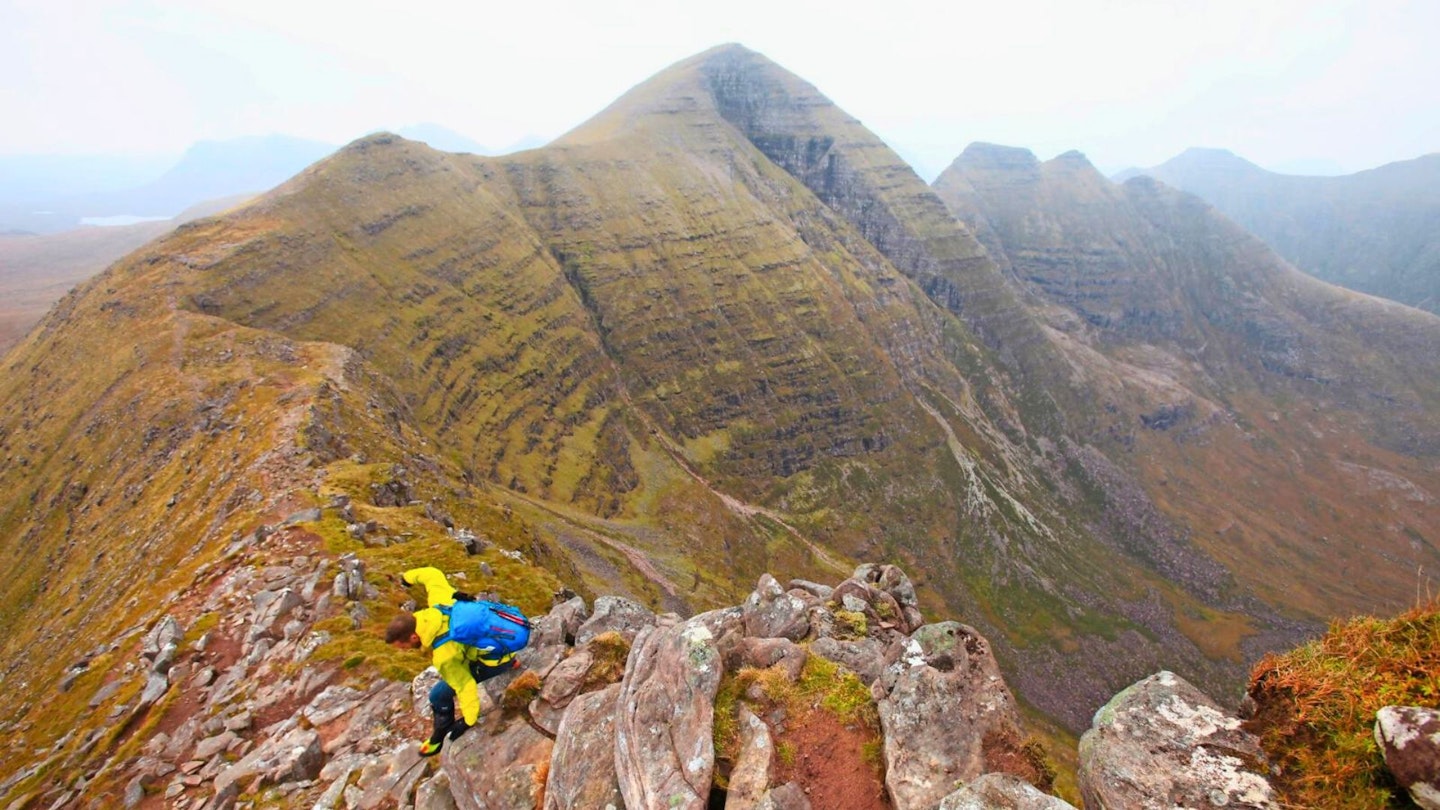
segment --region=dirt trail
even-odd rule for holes
[[[784,528],[792,537],[807,547],[818,561],[842,575],[848,575],[854,568],[843,563],[817,544],[811,541],[776,512],[768,508],[744,502],[715,488],[712,484],[689,465],[682,450],[662,431],[654,424],[644,412],[633,404],[627,391],[622,388],[620,393],[623,401],[640,419],[652,435],[659,441],[673,461],[689,476],[704,487],[734,513],[750,520],[762,516]]]

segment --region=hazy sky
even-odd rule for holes
[[[1302,2],[1259,0],[1240,2],[972,2],[725,0],[534,2],[309,2],[302,0],[193,0],[173,3],[70,0],[0,0],[0,154],[178,152],[196,140],[279,133],[341,143],[373,130],[433,121],[497,148],[532,134],[550,138],[583,121],[630,87],[679,59],[723,42],[740,42],[805,78],[926,170],[939,171],[969,142],[979,140],[1029,147],[1043,158],[1077,147],[1104,170],[1159,163],[1191,145],[1225,147],[1269,167],[1322,158],[1352,171],[1440,150],[1440,2]]]

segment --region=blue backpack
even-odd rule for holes
[[[458,601],[450,605],[435,605],[436,609],[449,618],[449,629],[435,638],[431,649],[437,649],[446,642],[453,641],[480,649],[489,658],[500,658],[517,652],[527,646],[531,628],[530,622],[517,607],[500,603],[476,600],[472,601]]]

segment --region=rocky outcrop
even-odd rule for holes
[[[1426,810],[1440,810],[1440,711],[1430,708],[1407,706],[1386,706],[1377,711],[1374,732],[1376,743],[1384,757],[1386,765],[1398,784],[1407,790],[1415,803]]]
[[[613,596],[602,596],[595,600],[593,612],[574,632],[575,644],[582,644],[599,635],[612,631],[620,633],[627,641],[632,643],[643,629],[654,624],[656,620],[655,614],[644,606],[626,598]]]
[[[582,695],[569,705],[560,724],[552,757],[545,797],[545,810],[565,810],[569,808],[624,807],[615,770],[616,735],[614,725],[615,711],[621,688],[619,684],[613,684],[602,690]]]
[[[714,766],[713,725],[714,700],[723,672],[719,640],[741,623],[740,609],[710,612],[678,624],[642,629],[631,653],[617,708],[616,729],[616,767],[627,807],[665,807],[686,810],[704,810],[709,795]]]
[[[807,599],[786,592],[773,577],[766,573],[743,606],[743,619],[747,636],[762,638],[781,638],[793,640],[804,638],[809,633],[809,623],[806,613],[809,604],[818,601],[813,597]]]
[[[1216,703],[1187,682],[1170,672],[1160,672],[1124,690],[1096,713],[1092,728],[1083,735],[1079,748],[1080,761],[1079,780],[1086,807],[1115,808],[1224,807],[1278,810],[1275,794],[1265,775],[1269,769],[1257,738],[1242,729],[1240,720],[1224,712]]]
[[[767,793],[773,777],[774,751],[773,739],[767,724],[749,710],[741,707],[738,719],[740,730],[739,752],[729,782],[725,805],[728,810],[754,810],[760,806]]]
[[[986,640],[971,627],[951,622],[921,627],[898,648],[899,655],[886,669],[874,687],[885,737],[886,787],[896,810],[932,808],[959,782],[968,781],[988,771],[1002,748],[1019,747],[1019,715]]]
[[[445,747],[441,756],[443,766],[451,781],[451,792],[459,810],[497,810],[512,808],[535,808],[539,802],[545,783],[545,772],[550,766],[554,742],[517,718],[475,729]]]
[[[278,805],[353,810],[408,806],[420,810],[707,808],[721,803],[732,810],[808,810],[835,805],[834,783],[868,769],[860,744],[878,745],[885,769],[863,788],[876,806],[901,810],[1064,810],[1071,806],[1034,786],[1048,786],[987,640],[957,621],[923,624],[913,584],[898,567],[866,564],[835,586],[762,577],[743,604],[683,619],[616,598],[598,598],[593,615],[581,598],[559,594],[550,612],[533,618],[532,643],[520,658],[524,665],[483,684],[481,721],[430,761],[419,758],[415,740],[429,731],[427,693],[438,675],[429,667],[409,684],[346,679],[341,665],[315,666],[309,660],[325,636],[313,630],[315,620],[364,609],[365,572],[354,557],[331,562],[297,557],[291,565],[238,566],[217,579],[202,607],[223,618],[198,635],[172,615],[135,634],[140,661],[129,677],[184,683],[202,707],[167,733],[156,734],[127,768],[123,805],[139,808],[154,793],[179,810]],[[1082,787],[1091,806],[1139,808],[1181,806],[1273,807],[1268,786],[1253,766],[1264,761],[1254,741],[1202,694],[1167,672],[1117,695],[1082,742]],[[843,759],[833,739],[817,745],[816,738],[855,736],[852,759]],[[811,750],[795,751],[796,734],[827,712],[830,720],[809,727]],[[865,709],[843,717],[829,701],[840,694]],[[1391,742],[1415,734],[1389,730]]]

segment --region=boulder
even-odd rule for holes
[[[833,593],[833,587],[811,581],[800,579],[791,579],[787,584],[787,590],[790,591],[800,590],[810,594],[820,600],[826,600],[830,599]]]
[[[932,809],[960,782],[968,782],[991,769],[991,759],[1011,752],[997,749],[1005,745],[1019,746],[1019,714],[986,639],[972,628],[952,621],[920,627],[905,643],[900,653],[873,685],[885,740],[886,787],[896,810]]]
[[[742,609],[745,635],[756,638],[783,638],[796,641],[804,638],[809,631],[809,623],[807,615],[807,601],[785,591],[769,573],[761,575],[756,588],[747,598]]]
[[[1374,733],[1375,740],[1383,755],[1387,767],[1400,785],[1406,789],[1417,805],[1425,810],[1440,810],[1440,710],[1410,706],[1386,706],[1377,712]]]
[[[756,810],[812,810],[812,806],[807,797],[804,790],[797,784],[793,782],[773,788],[766,792]]]
[[[575,596],[556,605],[547,615],[551,620],[560,633],[560,642],[572,645],[578,643],[577,635],[580,628],[590,616],[589,611],[581,597]]]
[[[147,633],[142,642],[141,652],[142,656],[153,661],[162,650],[169,645],[177,645],[183,637],[183,632],[174,618],[167,614]]]
[[[739,712],[740,746],[730,778],[725,804],[726,810],[758,810],[771,781],[774,759],[774,747],[771,733],[765,722],[742,706]]]
[[[286,586],[277,592],[263,591],[257,594],[255,598],[256,605],[255,618],[246,639],[252,642],[264,637],[278,639],[283,637],[283,625],[290,612],[303,604],[303,600],[296,591]]]
[[[377,592],[375,588],[367,583],[365,576],[365,563],[351,552],[340,557],[338,561],[340,572],[336,575],[331,592],[338,597],[350,601],[374,598]]]
[[[420,758],[416,747],[413,743],[407,742],[398,746],[387,755],[373,761],[361,770],[361,775],[356,785],[362,792],[358,801],[351,805],[356,810],[376,810],[382,807],[400,807],[406,805],[417,783],[424,773],[416,764]]]
[[[788,678],[792,682],[798,680],[809,654],[804,647],[784,638],[747,638],[740,639],[736,647],[738,662],[740,666],[764,669],[779,665],[783,668]]]
[[[587,808],[624,807],[615,771],[615,710],[621,689],[618,683],[601,690],[581,695],[569,704],[561,721],[552,755],[545,797],[545,810],[567,810],[571,808]]]
[[[723,653],[717,641],[741,624],[741,610],[733,608],[705,613],[673,626],[642,629],[631,650],[617,706],[615,759],[617,775],[627,808],[661,807],[676,810],[702,810],[706,807],[715,763],[712,734],[714,701],[723,671]]]
[[[581,649],[557,664],[547,673],[538,699],[556,709],[564,709],[580,692],[585,683],[586,677],[594,661],[593,656],[587,649]]]
[[[328,686],[313,698],[309,704],[301,711],[301,715],[313,727],[323,726],[353,711],[364,697],[364,693],[350,687],[336,684]]]
[[[168,689],[169,684],[168,677],[164,674],[152,672],[148,674],[146,684],[140,696],[138,706],[142,708],[152,705],[162,697]]]
[[[819,638],[810,645],[810,652],[840,665],[852,672],[866,685],[871,685],[880,677],[884,668],[884,646],[874,639],[861,639],[857,641],[847,641],[830,638]]]
[[[431,778],[422,783],[417,787],[415,797],[414,810],[459,810],[451,791],[449,776],[443,770],[438,772]]]
[[[614,596],[602,596],[595,600],[593,614],[575,632],[575,645],[581,645],[598,635],[610,631],[618,632],[629,642],[633,644],[641,629],[656,624],[655,614],[646,607],[626,598]]]
[[[1177,675],[1162,671],[1125,689],[1096,713],[1091,729],[1082,736],[1079,746],[1079,783],[1086,807],[1185,807],[1278,808],[1271,785],[1263,774],[1269,769],[1257,738],[1241,729],[1241,721],[1223,711],[1216,703]]]
[[[433,666],[429,666],[414,677],[411,682],[410,689],[412,704],[415,714],[425,720],[430,720],[432,713],[428,697],[432,688],[441,680],[438,670]]]
[[[918,598],[913,584],[907,575],[897,566],[886,564],[865,564],[858,567],[852,575],[852,579],[871,584],[890,595],[900,607],[919,608]]]
[[[1001,773],[988,773],[982,775],[942,800],[937,810],[1076,810],[1071,804],[1053,796],[1047,795],[1018,777]]]
[[[519,719],[501,720],[495,725],[485,723],[456,740],[447,743],[441,754],[442,765],[451,778],[451,792],[459,810],[498,810],[502,808],[535,808],[544,784],[543,771],[551,762],[554,743]]]

